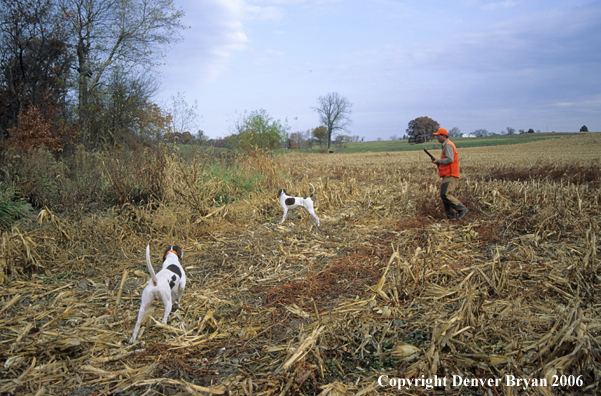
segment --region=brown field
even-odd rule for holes
[[[515,395],[596,394],[601,378],[601,266],[597,244],[601,222],[601,134],[589,134],[520,145],[459,149],[462,176],[457,195],[470,211],[462,221],[443,220],[436,170],[423,152],[348,154],[290,154],[273,158],[255,152],[242,162],[248,172],[262,176],[262,192],[221,207],[202,194],[225,186],[197,183],[199,175],[175,161],[168,162],[162,201],[144,206],[124,205],[105,211],[65,217],[44,209],[35,221],[21,223],[2,234],[0,260],[0,394],[29,395],[204,395],[208,394],[253,395]],[[179,310],[161,325],[162,305],[156,302],[150,323],[143,327],[134,346],[127,344],[135,323],[142,289],[148,280],[143,251],[148,242],[156,269],[160,253],[168,243],[183,245],[188,284]],[[323,226],[317,230],[310,216],[296,209],[280,227],[281,210],[275,196],[280,187],[295,195],[307,195],[310,183],[316,185],[315,207]],[[380,375],[423,382],[399,390],[377,384]],[[507,386],[507,375],[549,384],[541,387]],[[453,375],[485,381],[485,385],[453,385]],[[427,386],[436,376],[448,385],[432,390]]]

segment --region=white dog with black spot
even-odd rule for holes
[[[168,247],[163,255],[163,262],[162,269],[155,275],[150,258],[149,247],[147,244],[146,251],[146,262],[151,278],[148,284],[143,290],[140,309],[134,331],[129,343],[133,344],[137,337],[141,324],[146,321],[149,311],[148,309],[154,300],[162,299],[164,307],[164,313],[162,323],[166,324],[169,314],[176,311],[179,307],[179,302],[183,294],[186,284],[186,278],[184,270],[179,261],[183,256],[183,251],[179,246],[173,245]]]
[[[299,197],[293,197],[288,195],[284,189],[280,189],[278,192],[279,201],[283,209],[283,215],[282,220],[279,224],[283,224],[286,219],[289,210],[299,207],[303,207],[314,218],[319,228],[320,222],[318,217],[315,213],[313,205],[313,202],[311,198],[315,192],[314,186],[310,183],[309,183],[312,188],[312,192],[310,196],[305,198]]]

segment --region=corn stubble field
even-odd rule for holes
[[[43,209],[36,219],[2,234],[0,263],[3,271],[0,293],[0,393],[20,395],[208,395],[315,395],[438,394],[457,395],[596,394],[601,378],[600,260],[596,244],[600,228],[601,134],[585,134],[567,138],[510,146],[459,149],[462,177],[457,195],[470,211],[464,219],[454,222],[444,220],[436,170],[423,152],[348,154],[290,154],[272,157],[254,151],[240,162],[249,173],[260,177],[261,190],[227,205],[216,204],[214,193],[228,187],[202,177],[202,167],[184,167],[168,156],[162,201],[144,206],[124,205],[107,210],[67,217]],[[156,301],[150,323],[143,327],[135,345],[127,344],[137,317],[142,288],[148,281],[143,252],[149,242],[155,270],[160,267],[159,255],[168,243],[182,245],[188,282],[180,310],[170,316],[167,326],[160,323],[162,304]],[[399,390],[377,384],[380,375],[401,379],[453,378],[517,378],[549,382],[547,387],[507,386],[504,380],[497,385],[439,387],[434,391],[423,385]],[[310,216],[296,209],[282,226],[276,191],[283,187],[292,195],[308,195],[311,183],[316,186],[315,207],[323,227],[316,229]]]

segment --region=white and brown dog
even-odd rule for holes
[[[309,183],[312,188],[312,192],[310,196],[305,198],[299,197],[293,197],[288,195],[284,189],[280,189],[278,192],[278,196],[283,210],[283,215],[282,220],[279,224],[283,224],[286,219],[288,212],[288,210],[296,208],[300,206],[306,209],[309,214],[314,218],[319,228],[320,222],[318,217],[314,211],[313,202],[311,198],[315,192],[314,186],[310,183]]]
[[[179,261],[183,256],[183,250],[178,246],[173,245],[168,247],[163,255],[163,262],[162,269],[155,275],[150,258],[149,246],[147,244],[146,251],[146,262],[151,278],[148,284],[143,290],[140,309],[134,331],[129,343],[133,344],[137,337],[138,332],[142,323],[145,322],[149,313],[148,309],[154,300],[162,299],[164,307],[164,314],[162,322],[166,324],[169,313],[174,312],[179,308],[179,302],[183,294],[186,283],[186,278],[184,270]]]

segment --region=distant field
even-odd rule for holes
[[[601,133],[573,134],[555,134],[558,138],[537,139],[507,139],[497,138],[501,143],[494,144],[495,138],[469,139],[453,139],[458,148],[462,169],[466,167],[501,167],[507,165],[519,166],[527,168],[539,162],[562,163],[585,163],[593,161],[598,161],[601,144]],[[316,153],[303,153],[295,151],[281,157],[283,162],[297,168],[319,163],[322,171],[326,167],[332,165],[342,165],[355,168],[394,166],[407,169],[429,165],[430,159],[421,151],[424,145],[413,145],[404,151],[390,149],[389,152],[372,150],[361,152],[342,152],[328,155]],[[434,156],[440,156],[440,144],[428,144],[428,148]],[[488,145],[468,145],[463,142],[482,141],[487,139]],[[382,144],[395,142],[366,142],[361,144],[378,143]],[[512,141],[518,140],[519,145]]]
[[[458,148],[467,147],[478,147],[526,143],[543,140],[561,138],[561,137],[574,136],[579,133],[573,133],[556,132],[552,133],[542,133],[511,135],[501,135],[478,138],[452,138]],[[383,152],[423,150],[424,144],[409,144],[407,139],[403,140],[387,141],[375,141],[351,143],[347,143],[340,146],[332,144],[332,149],[339,150],[345,153],[368,152]],[[427,143],[427,149],[439,147],[438,143],[434,140]],[[302,152],[320,152],[321,148],[317,147],[309,150],[302,150]]]

